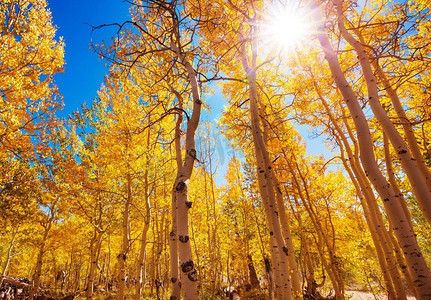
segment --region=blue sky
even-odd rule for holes
[[[102,24],[121,23],[129,18],[128,12],[129,4],[119,0],[91,0],[87,1],[79,0],[72,1],[58,0],[50,0],[49,7],[52,13],[54,25],[58,28],[57,37],[62,36],[65,41],[65,56],[66,64],[64,73],[56,75],[55,80],[60,89],[60,91],[64,97],[65,107],[63,111],[58,114],[61,116],[66,116],[70,113],[80,108],[81,103],[85,102],[90,103],[94,97],[107,72],[107,68],[104,61],[97,56],[90,48],[90,41],[96,43],[103,40],[108,41],[115,35],[117,27],[99,29],[92,33],[90,25],[97,26]],[[227,102],[222,98],[220,89],[216,89],[218,95],[212,96],[207,99],[212,107],[212,112],[211,116],[206,116],[207,120],[219,118],[221,110]]]
[[[90,103],[95,96],[107,72],[107,68],[104,61],[97,56],[90,48],[90,42],[109,41],[116,32],[116,28],[106,28],[92,32],[90,25],[97,26],[102,24],[121,23],[129,18],[128,13],[129,4],[120,0],[74,0],[70,1],[62,0],[50,0],[49,5],[55,25],[58,29],[57,36],[62,36],[65,41],[65,56],[66,64],[64,73],[55,76],[55,80],[64,98],[65,108],[57,114],[61,117],[66,117],[72,112],[78,110],[83,102]],[[326,158],[333,156],[326,149],[321,138],[310,139],[310,133],[305,126],[299,126],[299,130],[308,144],[307,150],[308,154],[319,154],[324,153]],[[207,98],[206,102],[212,106],[212,114],[203,114],[202,119],[209,121],[220,118],[221,111],[227,103],[224,99],[219,88],[215,88],[216,94]],[[223,161],[217,181],[222,182],[230,152],[232,152],[226,140],[219,135],[221,145],[217,148],[222,151]]]
[[[90,44],[92,37],[95,42],[103,40],[109,40],[114,33],[113,29],[107,29],[99,30],[92,34],[90,24],[94,26],[111,23],[125,21],[128,17],[128,9],[129,5],[121,0],[105,0],[101,1],[91,0],[73,0],[69,1],[63,0],[48,0],[50,10],[51,10],[54,24],[58,29],[57,36],[62,36],[65,41],[65,56],[66,64],[64,73],[55,76],[55,80],[60,89],[60,91],[64,97],[65,107],[63,111],[58,113],[61,116],[66,116],[70,113],[80,108],[81,103],[85,102],[90,103],[95,96],[98,89],[103,80],[107,70],[104,65],[104,61],[98,58],[96,54],[90,50]]]
[[[55,80],[64,98],[65,108],[57,114],[61,117],[66,117],[72,112],[80,109],[82,102],[90,103],[95,96],[108,71],[104,61],[97,56],[90,48],[91,40],[95,43],[103,40],[108,41],[116,34],[116,28],[106,28],[92,32],[90,25],[97,26],[102,24],[121,23],[129,18],[128,12],[129,4],[119,0],[90,0],[86,1],[80,0],[69,1],[61,0],[51,0],[48,5],[52,13],[53,22],[57,29],[57,37],[63,37],[65,44],[65,73],[55,75]],[[207,103],[211,105],[212,114],[203,114],[202,121],[211,121],[220,117],[223,106],[228,103],[223,99],[220,88],[215,88],[216,94],[207,98]],[[230,149],[226,140],[218,134],[220,144],[217,148],[223,153],[218,153],[222,164],[219,169],[221,172],[217,179],[223,181],[223,175],[226,167]]]

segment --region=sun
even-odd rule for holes
[[[305,6],[301,6],[297,1],[289,1],[289,5],[278,2],[267,7],[261,28],[260,34],[265,46],[286,52],[294,51],[299,45],[309,39],[312,31],[312,29],[309,10]]]

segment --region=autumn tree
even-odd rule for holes
[[[406,260],[414,282],[416,283],[415,287],[419,295],[428,293],[429,285],[427,281],[430,277],[429,270],[425,263],[412,228],[406,220],[406,216],[401,206],[393,189],[384,177],[376,162],[368,123],[366,119],[363,111],[351,86],[347,81],[340,67],[337,56],[331,45],[329,40],[325,32],[323,22],[319,22],[317,37],[321,45],[337,86],[342,94],[353,118],[357,133],[358,142],[360,150],[360,156],[365,172],[369,176],[371,181],[382,199],[401,247],[406,255]],[[373,76],[366,61],[364,62],[367,58],[363,57],[361,61],[363,71],[367,73],[368,91],[369,93],[374,80]],[[375,103],[376,113],[382,113],[380,103]],[[372,101],[378,101],[378,95],[369,95]],[[319,16],[320,12],[315,12],[316,17],[321,20]],[[408,255],[412,251],[420,255]],[[404,154],[408,153],[408,150],[401,151]],[[409,244],[409,250],[404,247]],[[360,43],[354,43],[359,47]],[[410,248],[411,244],[414,248]],[[362,51],[360,55],[364,54]]]
[[[2,208],[2,216],[21,215],[23,210],[30,205],[32,184],[36,184],[37,170],[30,164],[35,158],[35,148],[32,140],[44,127],[53,125],[53,113],[62,104],[57,100],[58,92],[53,83],[53,75],[61,71],[64,63],[63,56],[64,42],[55,39],[55,29],[45,1],[7,1],[0,4],[0,42],[2,46],[0,52],[0,93],[2,101],[0,112],[1,121],[0,138],[2,174],[1,178]]]

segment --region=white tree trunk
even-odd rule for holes
[[[319,23],[317,32],[317,36],[324,52],[336,84],[342,94],[353,119],[356,128],[360,151],[360,158],[365,171],[376,190],[381,197],[399,243],[405,254],[408,267],[411,272],[417,294],[424,299],[431,295],[431,275],[419,247],[413,230],[409,224],[398,198],[396,194],[381,172],[375,158],[372,140],[367,121],[360,105],[351,87],[348,83],[341,69],[336,55],[325,33],[325,29],[321,20],[320,12],[317,8],[314,15]]]

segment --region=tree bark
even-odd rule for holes
[[[90,247],[90,265],[87,282],[86,293],[86,298],[88,299],[92,299],[93,297],[94,281],[95,276],[95,272],[97,267],[100,251],[101,245],[102,243],[103,231],[97,228],[94,228],[94,234]]]
[[[147,234],[150,227],[151,215],[151,209],[149,193],[149,187],[148,176],[150,165],[150,160],[149,151],[147,151],[146,156],[146,164],[144,176],[144,198],[145,210],[144,223],[141,234],[140,246],[140,250],[139,255],[137,262],[136,277],[136,282],[135,286],[136,290],[135,299],[138,300],[141,298],[143,284],[144,270],[144,261],[146,252],[147,240]],[[150,145],[150,140],[151,134],[150,128],[148,128],[147,137],[147,147],[151,146]],[[148,123],[151,124],[150,116],[149,118]]]
[[[417,141],[412,124],[409,119],[399,98],[397,91],[393,87],[379,63],[378,58],[375,58],[372,62],[378,78],[383,86],[383,88],[386,92],[390,99],[397,115],[398,119],[402,126],[404,133],[406,137],[407,143],[412,155],[416,162],[422,174],[426,181],[429,190],[431,190],[431,173],[429,169],[426,165],[425,160],[421,152],[418,141]],[[362,44],[366,45],[365,44],[364,38],[358,29],[354,29],[354,31],[358,37]]]
[[[49,218],[47,222],[44,226],[44,231],[42,239],[40,243],[34,275],[33,274],[32,288],[30,291],[29,295],[29,299],[33,299],[38,289],[39,289],[41,273],[42,269],[43,261],[43,256],[45,252],[45,246],[48,236],[49,233],[51,229],[53,220],[54,220],[54,207],[52,207],[50,212],[51,216]]]
[[[309,194],[307,184],[305,179],[301,172],[299,167],[296,162],[296,169],[302,182],[302,188],[298,179],[295,174],[295,171],[290,163],[288,161],[288,166],[291,172],[295,185],[297,188],[299,197],[301,198],[303,206],[306,210],[311,220],[317,236],[316,242],[320,257],[323,264],[331,280],[334,290],[336,299],[344,299],[344,284],[339,270],[336,265],[334,254],[334,250],[328,240],[328,238],[321,226],[321,225],[311,205],[311,198]],[[323,252],[326,245],[330,262],[328,265],[325,257]],[[287,155],[284,153],[285,157]]]
[[[357,153],[352,153],[350,146],[342,130],[332,114],[326,101],[323,97],[316,83],[315,88],[318,95],[332,124],[334,125],[335,130],[333,134],[340,148],[341,157],[343,164],[351,179],[355,187],[363,209],[367,224],[371,233],[373,241],[375,246],[378,259],[390,299],[397,297],[394,295],[397,294],[399,299],[403,299],[406,297],[402,286],[402,283],[393,258],[393,254],[387,232],[385,228],[383,220],[378,207],[373,205],[376,201],[370,185],[360,165]],[[344,147],[348,155],[348,159],[350,166],[348,165],[344,155]],[[356,140],[352,134],[351,138],[356,146]],[[345,120],[345,126],[348,127],[348,131],[351,132],[348,124]]]
[[[170,251],[170,271],[171,293],[170,299],[175,300],[180,299],[180,286],[181,286],[178,269],[178,261],[177,218],[177,201],[175,192],[176,188],[176,184],[175,182],[172,190],[171,213],[171,220],[172,224],[169,241]],[[175,127],[174,140],[176,162],[177,164],[177,173],[180,174],[182,169],[181,137],[181,126],[183,119],[182,113],[183,105],[183,99],[180,93],[179,93],[174,89],[170,89],[177,97],[179,104],[179,109],[181,113],[178,113]]]
[[[383,176],[375,159],[373,149],[371,136],[367,121],[360,105],[351,87],[348,83],[341,69],[336,55],[325,33],[324,23],[320,22],[318,26],[317,37],[321,45],[337,86],[340,90],[349,109],[356,127],[361,157],[361,161],[365,171],[376,190],[382,199],[397,238],[399,243],[405,254],[408,267],[411,273],[418,296],[426,299],[431,293],[431,275],[419,247],[414,233],[399,202],[399,199],[393,189]],[[316,9],[315,14],[316,19],[321,21],[320,11]]]
[[[415,159],[411,155],[410,150],[406,143],[397,130],[383,108],[379,100],[378,89],[376,81],[369,58],[362,44],[351,35],[344,26],[344,19],[342,5],[342,0],[337,0],[336,5],[338,16],[338,27],[342,36],[354,49],[357,54],[365,80],[368,92],[368,97],[370,106],[375,116],[394,147],[403,169],[409,180],[413,191],[416,197],[424,215],[427,219],[431,224],[431,192],[427,184],[426,178],[418,166]]]
[[[185,158],[182,164],[182,168],[178,171],[173,192],[174,196],[176,218],[177,222],[178,238],[178,250],[180,263],[180,267],[182,274],[182,280],[183,296],[185,300],[198,298],[198,294],[197,283],[198,279],[196,270],[192,255],[189,232],[188,211],[191,207],[193,203],[188,200],[188,186],[190,178],[192,174],[194,164],[197,157],[197,153],[195,147],[195,134],[199,123],[201,112],[202,101],[200,97],[199,88],[196,76],[196,72],[190,62],[186,59],[186,55],[180,51],[179,45],[171,44],[172,50],[176,52],[180,61],[185,67],[188,75],[188,79],[192,89],[193,109],[192,115],[187,125],[185,148]],[[178,39],[176,43],[181,43]]]
[[[117,295],[117,300],[122,300],[125,298],[126,276],[126,262],[130,244],[130,206],[132,202],[132,180],[130,172],[126,176],[126,192],[127,194],[124,205],[123,219],[122,228],[122,246],[121,253],[117,257],[119,264],[119,285]]]
[[[0,287],[3,282],[3,279],[6,275],[8,271],[10,263],[12,256],[12,251],[15,243],[15,239],[17,235],[19,230],[19,226],[18,226],[12,230],[12,236],[7,252],[6,257],[3,268],[2,273],[0,280]]]
[[[291,286],[289,275],[288,256],[288,250],[285,244],[281,229],[276,203],[274,186],[272,176],[272,164],[269,158],[269,153],[266,147],[260,126],[257,89],[256,80],[256,39],[252,36],[252,53],[251,66],[249,65],[244,47],[241,51],[241,59],[244,70],[247,76],[249,86],[250,108],[250,115],[253,141],[257,166],[257,173],[259,188],[266,214],[270,236],[274,238],[274,244],[271,250],[275,280],[275,288],[278,299],[291,299],[292,295]]]

